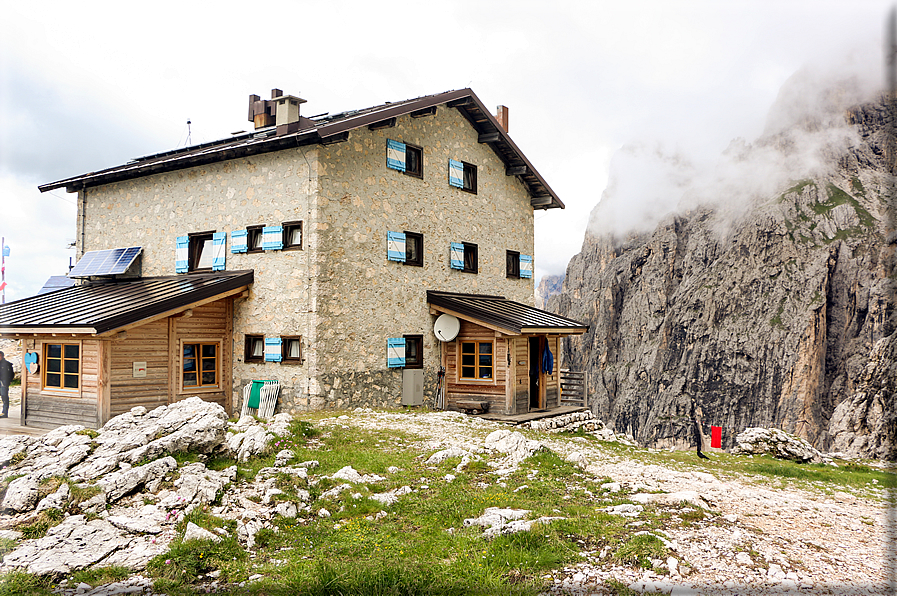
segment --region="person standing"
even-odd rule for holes
[[[5,354],[0,350],[0,397],[2,397],[2,414],[0,418],[7,418],[9,407],[9,388],[14,376],[14,370],[12,365],[9,361],[5,359]]]

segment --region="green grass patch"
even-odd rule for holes
[[[71,583],[76,584],[85,583],[95,587],[100,585],[122,581],[128,578],[132,574],[128,568],[120,566],[107,566],[103,567],[97,567],[75,571],[72,575]]]
[[[17,528],[22,534],[23,539],[34,539],[44,537],[50,528],[60,524],[64,518],[64,514],[61,510],[54,508],[50,508],[42,511],[37,515],[37,519],[31,523]]]
[[[0,596],[48,596],[52,594],[51,587],[51,579],[48,577],[38,576],[22,571],[10,571],[0,575]]]
[[[667,550],[662,541],[656,536],[649,534],[642,534],[631,537],[627,540],[618,548],[613,552],[613,558],[617,561],[626,564],[633,565],[652,570],[653,566],[651,559],[660,559],[666,556]]]

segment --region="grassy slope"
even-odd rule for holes
[[[269,454],[241,465],[238,480],[252,478],[258,469],[272,464],[274,452],[291,448],[298,462],[315,459],[321,463],[311,476],[318,478],[350,465],[363,474],[377,473],[388,478],[374,485],[358,485],[328,503],[315,502],[312,513],[296,518],[276,518],[276,530],[260,530],[255,551],[247,554],[236,541],[235,522],[217,519],[206,511],[193,511],[186,519],[206,528],[225,527],[231,537],[219,543],[198,542],[174,543],[170,552],[151,561],[147,572],[156,578],[156,590],[171,594],[194,594],[201,576],[217,569],[228,594],[537,594],[547,572],[580,560],[582,552],[607,551],[607,561],[663,571],[655,565],[667,552],[659,539],[633,533],[673,524],[713,522],[714,514],[686,508],[676,512],[649,506],[639,519],[648,522],[636,528],[626,526],[632,519],[603,513],[603,508],[628,501],[625,494],[604,492],[600,486],[611,479],[592,478],[551,452],[542,452],[523,463],[517,471],[503,479],[495,475],[487,457],[456,472],[457,457],[434,467],[423,464],[433,449],[422,454],[414,436],[331,425],[322,431],[309,422],[295,422],[291,436],[278,442]],[[712,469],[718,476],[748,476],[756,482],[774,486],[794,484],[821,491],[848,490],[856,493],[877,486],[894,486],[894,474],[855,463],[839,467],[799,465],[767,458],[715,455]],[[484,541],[481,527],[463,527],[463,520],[479,516],[490,505],[531,510],[530,520],[543,515],[566,518],[522,533]],[[683,469],[705,470],[690,452],[658,452],[601,442],[600,447],[609,456]],[[0,580],[0,595],[49,593],[49,581],[14,572]],[[300,503],[295,490],[306,489],[315,497],[339,483],[325,478],[313,486],[285,474],[278,479],[279,499]],[[80,571],[69,581],[97,584],[121,577],[122,569]],[[370,499],[368,495],[407,485],[417,489],[388,508]],[[626,594],[626,586],[607,584],[610,593]],[[256,573],[264,577],[243,587],[236,585]],[[323,505],[333,514],[329,518],[315,515]],[[367,519],[382,510],[388,513],[382,520]],[[387,471],[392,465],[400,469],[395,474]],[[231,462],[219,461],[213,467],[225,466]]]

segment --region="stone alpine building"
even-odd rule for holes
[[[0,335],[23,339],[25,356],[34,362],[27,380],[23,423],[58,424],[71,419],[95,426],[135,405],[155,406],[198,394],[238,410],[243,387],[252,380],[269,379],[282,383],[280,410],[399,405],[407,370],[423,370],[423,394],[432,405],[439,367],[446,366],[446,408],[473,398],[507,414],[560,405],[558,342],[562,335],[583,333],[586,326],[533,308],[534,209],[564,208],[560,200],[507,134],[507,108],[494,117],[471,90],[465,89],[311,119],[299,114],[303,99],[273,90],[270,101],[250,95],[249,116],[256,129],[228,139],[144,157],[121,166],[43,185],[41,191],[63,188],[78,193],[77,246],[78,256],[134,246],[134,260],[123,274],[81,267],[80,284],[0,307]],[[433,335],[433,324],[439,314],[450,314],[460,320],[459,336],[443,344]],[[75,416],[71,399],[80,399],[84,405]],[[543,371],[546,350],[556,361]]]

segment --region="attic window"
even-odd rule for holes
[[[421,178],[423,177],[422,170],[422,148],[407,144],[405,146],[405,174],[416,177]]]
[[[515,251],[508,250],[506,253],[506,277],[511,278],[520,278],[520,253]]]
[[[449,159],[449,184],[462,190],[476,194],[477,192],[477,166],[466,162],[453,160]]]

